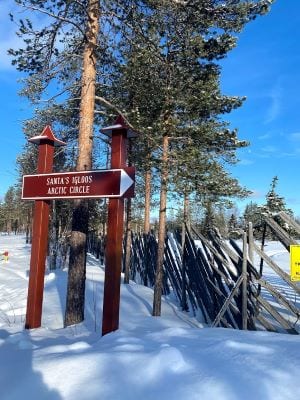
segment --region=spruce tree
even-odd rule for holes
[[[266,203],[263,208],[264,212],[268,212],[266,213],[277,216],[276,215],[278,212],[283,211],[289,214],[292,214],[292,211],[286,207],[286,203],[284,197],[279,196],[279,195],[276,190],[278,183],[279,180],[277,176],[274,176],[271,183],[270,188],[266,196]]]
[[[288,231],[292,235],[296,233],[277,215],[281,212],[284,212],[293,217],[293,213],[291,209],[287,208],[286,203],[284,197],[281,197],[277,192],[277,187],[279,180],[277,176],[274,176],[271,183],[270,188],[266,196],[266,203],[261,208],[263,216],[271,217],[274,218],[277,223],[283,228]],[[273,237],[276,238],[276,235]]]

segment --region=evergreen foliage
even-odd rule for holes
[[[240,227],[236,214],[232,213],[228,221],[228,232],[230,237],[234,239],[236,239],[240,237],[241,236],[241,232]]]
[[[272,215],[276,215],[278,212],[283,211],[291,215],[292,215],[292,211],[286,207],[286,203],[284,198],[280,196],[279,195],[276,190],[278,183],[279,180],[277,176],[274,176],[271,183],[270,188],[266,196],[266,204],[264,205],[262,211]]]
[[[28,224],[28,213],[31,207],[29,204],[24,204],[21,200],[20,189],[16,186],[12,186],[8,188],[2,203],[0,203],[0,231],[8,234],[21,232],[25,232]]]
[[[252,223],[254,228],[257,229],[262,225],[262,217],[261,208],[258,204],[254,202],[250,202],[250,203],[246,205],[245,210],[243,216],[245,225],[246,227],[250,221]]]
[[[278,182],[279,180],[277,176],[274,176],[271,183],[270,188],[266,196],[266,203],[261,209],[263,214],[269,216],[273,217],[279,225],[292,235],[296,233],[294,231],[289,225],[284,222],[278,217],[278,212],[282,211],[293,217],[293,213],[291,209],[287,208],[285,199],[278,194],[276,189],[277,189]]]
[[[257,204],[252,202],[246,206],[244,213],[244,220],[246,227],[250,221],[252,222],[254,230],[254,236],[257,238],[261,238],[264,227],[264,217],[270,217],[275,218],[276,222],[283,227],[287,231],[292,234],[288,226],[276,215],[282,211],[293,217],[293,213],[291,209],[287,208],[285,199],[277,193],[277,187],[279,180],[277,176],[274,176],[270,185],[270,188],[266,195],[266,201],[264,205],[260,206]],[[270,237],[274,237],[272,235],[268,234]]]

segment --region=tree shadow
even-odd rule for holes
[[[0,376],[1,400],[16,400],[26,397],[27,398],[49,400],[61,400],[62,398],[57,390],[48,387],[46,383],[44,382],[42,374],[33,368],[33,350],[31,342],[27,337],[27,333],[19,333],[11,335],[9,332],[4,329],[0,329]]]
[[[152,305],[145,299],[136,293],[133,289],[129,284],[124,284],[123,287],[125,289],[133,296],[142,304],[143,304],[145,308],[149,314],[150,315],[152,315]]]

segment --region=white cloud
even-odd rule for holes
[[[270,105],[267,111],[264,123],[267,124],[273,122],[279,116],[281,109],[281,89],[279,84],[277,84],[271,91],[268,96],[270,99]]]
[[[251,189],[251,194],[249,196],[250,198],[254,198],[256,199],[261,198],[265,196],[263,193],[258,190],[254,190],[256,189],[252,190]]]
[[[268,133],[260,136],[258,136],[259,141],[260,140],[265,140],[270,138],[271,136],[272,135]]]
[[[287,198],[287,203],[289,204],[296,205],[300,204],[300,199],[298,198]]]
[[[276,147],[272,145],[268,145],[268,146],[263,147],[261,150],[266,153],[273,153],[277,152],[277,148]]]
[[[300,141],[300,132],[296,132],[294,133],[293,133],[289,135],[289,139],[293,141]]]
[[[250,165],[254,163],[254,161],[249,159],[243,158],[245,159],[241,159],[239,162],[239,165],[243,165],[247,166],[245,165]]]

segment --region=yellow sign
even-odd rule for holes
[[[300,281],[300,245],[291,245],[290,248],[290,263],[291,277],[291,281]]]

